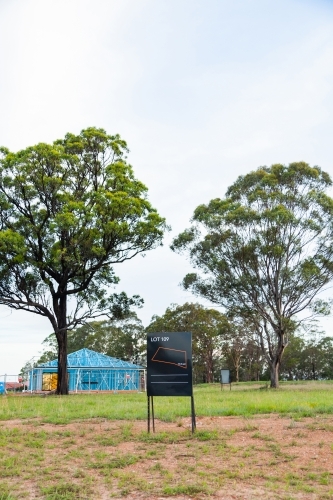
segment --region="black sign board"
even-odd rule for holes
[[[192,383],[192,334],[189,332],[173,332],[171,333],[162,333],[148,334],[147,339],[147,396],[193,396]]]

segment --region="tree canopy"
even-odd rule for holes
[[[105,315],[111,318],[125,316],[133,305],[140,305],[141,299],[137,296],[130,298],[124,293],[110,293],[110,287],[114,287],[119,281],[114,271],[114,266],[160,245],[166,228],[165,221],[149,203],[146,186],[135,178],[132,168],[126,161],[127,145],[118,135],[108,135],[103,129],[87,128],[78,135],[70,134],[52,144],[39,144],[14,154],[4,147],[0,151],[0,303],[14,309],[20,309],[46,317],[50,322],[58,344],[58,393],[67,394],[67,329],[76,327],[89,319]]]
[[[137,364],[142,364],[143,352],[146,348],[145,341],[145,331],[141,321],[134,312],[123,319],[115,320],[108,320],[88,322],[81,326],[68,332],[68,354],[84,348],[91,349],[103,354]],[[44,351],[37,362],[37,365],[57,358],[57,343],[54,334],[50,334],[43,342],[44,347]]]
[[[187,331],[192,332],[192,349],[194,378],[196,383],[203,382],[212,382],[217,363],[221,369],[222,348],[223,340],[230,327],[230,325],[225,315],[214,309],[209,309],[199,304],[191,303],[186,303],[182,305],[173,304],[168,308],[162,316],[153,316],[152,321],[146,329],[148,333]]]
[[[184,278],[183,286],[194,293],[226,308],[228,313],[245,318],[255,326],[261,348],[271,369],[271,387],[277,387],[279,369],[283,353],[288,341],[288,337],[295,329],[300,313],[311,306],[317,313],[325,312],[325,303],[315,300],[317,295],[331,281],[333,274],[333,200],[325,192],[332,184],[330,177],[318,167],[312,167],[302,162],[287,165],[276,164],[269,167],[262,167],[240,178],[228,189],[224,199],[214,199],[207,204],[198,206],[193,215],[192,226],[174,239],[171,249],[188,254],[193,265],[202,273],[191,273]]]

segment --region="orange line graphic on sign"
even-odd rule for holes
[[[163,347],[159,347],[153,356],[151,360],[157,362],[174,365],[180,368],[187,369],[187,358],[186,351],[168,348]],[[179,361],[169,361],[170,357],[172,358],[177,357],[179,358]],[[173,351],[173,353],[165,352],[167,351]]]

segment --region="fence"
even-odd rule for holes
[[[19,392],[26,391],[28,388],[28,381],[24,381],[20,375],[16,374],[15,375],[9,374],[2,374],[4,375],[0,375],[0,394],[5,394],[11,392]]]
[[[119,368],[115,369],[103,368],[85,367],[83,368],[68,368],[68,388],[70,392],[93,391],[135,391],[144,392],[146,389],[146,381],[145,370],[141,369],[137,369]],[[36,367],[29,372],[29,386],[28,388],[30,392],[50,391],[56,390],[58,377],[57,372],[48,367]]]
[[[127,370],[115,371],[93,370],[82,369],[69,374],[69,390],[75,392],[99,390],[105,391],[134,390],[141,392],[146,392],[146,370],[136,370],[131,371]],[[21,376],[8,374],[0,375],[0,394],[24,392],[28,391],[31,392],[48,391],[55,390],[57,385],[57,373],[42,373],[42,369],[36,368],[29,373],[29,380],[23,380]]]

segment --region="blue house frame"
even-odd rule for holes
[[[85,348],[68,355],[67,359],[68,363],[68,383],[69,391],[75,392],[88,391],[137,391],[144,390],[144,371],[143,367],[115,358]],[[56,389],[58,360],[53,360],[33,368],[29,375],[29,391],[48,391]]]

